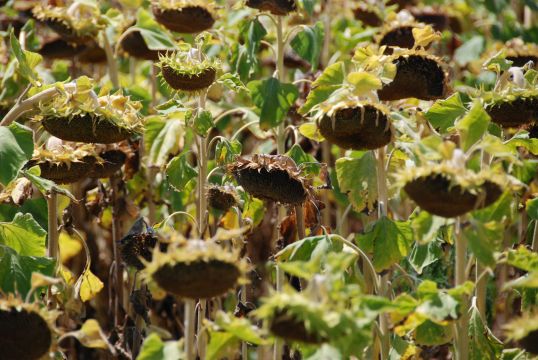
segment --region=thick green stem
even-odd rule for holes
[[[58,255],[59,247],[58,241],[59,237],[58,228],[57,196],[58,196],[56,192],[53,189],[47,197],[48,219],[48,237],[47,256],[53,258],[57,263],[58,259]]]
[[[385,168],[385,148],[381,147],[376,152],[377,167],[376,172],[377,176],[378,196],[378,217],[381,218],[387,216],[388,201],[387,178]],[[389,320],[387,314],[381,314],[379,321],[381,336],[381,355],[382,359],[388,359],[388,355],[390,350],[390,339]],[[380,283],[379,295],[389,298],[389,293],[390,289],[389,284],[389,273],[388,273],[380,278],[379,285]]]
[[[112,83],[115,88],[119,88],[119,76],[118,69],[116,61],[114,57],[114,53],[111,46],[107,35],[104,30],[102,33],[104,48],[107,60],[109,76]]]
[[[461,230],[461,218],[458,218],[455,224],[455,281],[455,285],[462,285],[466,280],[467,245],[465,240],[462,235]],[[463,296],[462,303],[462,313],[460,318],[457,323],[457,332],[456,351],[457,355],[456,360],[468,360],[468,299]]]
[[[195,346],[195,330],[196,326],[195,319],[195,300],[187,299],[185,300],[184,321],[184,332],[185,345],[184,349],[185,353],[185,360],[192,360],[196,359]]]

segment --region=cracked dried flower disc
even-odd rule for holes
[[[152,252],[157,243],[157,237],[149,233],[141,233],[143,234],[126,235],[120,242],[120,250],[122,261],[126,264],[140,270],[144,269],[145,265],[140,258],[142,258],[148,262],[152,261]]]
[[[301,204],[306,200],[309,193],[309,188],[306,183],[295,163],[291,158],[281,155],[271,155],[257,154],[252,156],[252,159],[240,158],[234,163],[229,166],[229,170],[233,175],[238,183],[249,193],[253,196],[264,200],[273,201],[285,204]]]
[[[213,5],[207,1],[195,0],[183,0],[179,1],[169,0],[159,0],[153,3],[152,9],[156,20],[161,24],[170,30],[175,32],[192,34],[197,33],[211,29],[215,22],[215,18]]]
[[[289,14],[291,12],[296,10],[296,5],[295,0],[247,0],[245,4],[249,7],[257,9],[261,11],[268,11],[275,15],[281,15],[281,16]]]
[[[121,41],[121,48],[130,56],[142,60],[159,61],[159,51],[149,49],[143,37],[139,31],[133,31],[126,35]]]
[[[367,104],[358,104],[358,106],[354,106],[349,103],[344,106],[338,106],[334,108],[327,114],[321,118],[318,125],[320,132],[326,140],[344,149],[365,150],[371,150],[379,148],[390,143],[392,136],[392,132],[388,116],[388,112],[380,106]]]
[[[415,98],[423,100],[433,100],[446,97],[447,93],[447,76],[440,63],[435,57],[420,53],[415,54],[411,53],[395,56],[392,63],[396,64],[397,69],[395,77],[392,82],[386,84],[377,92],[380,100],[385,101],[397,100],[409,98]]]
[[[237,204],[238,202],[237,196],[234,189],[230,186],[219,186],[213,185],[208,188],[207,192],[208,202],[209,206],[215,209],[226,212],[233,206]]]
[[[447,164],[434,165],[436,166],[416,168],[408,171],[404,176],[406,178],[404,188],[405,192],[423,209],[435,215],[447,218],[459,216],[476,209],[484,208],[494,203],[502,194],[504,187],[503,181],[500,176],[485,172],[477,174],[469,170],[452,168]]]
[[[169,247],[167,253],[154,252],[152,262],[148,264],[146,268],[147,276],[163,290],[169,293],[180,297],[194,299],[217,297],[223,295],[240,284],[243,280],[246,264],[239,258],[238,253],[225,250],[219,245],[211,241],[195,240],[188,240],[181,246],[174,248]]]
[[[49,351],[52,345],[53,339],[53,334],[48,319],[44,316],[36,305],[23,303],[20,299],[0,299],[0,358],[5,359],[30,360],[39,359],[45,356]]]

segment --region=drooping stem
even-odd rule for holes
[[[461,218],[458,217],[455,223],[455,286],[462,285],[466,280],[467,245],[465,240],[462,235],[461,230]],[[468,338],[467,334],[468,328],[468,308],[467,304],[468,300],[464,295],[462,298],[462,313],[460,318],[457,323],[457,333],[456,346],[457,360],[468,360]]]
[[[118,178],[113,175],[110,180],[112,191],[112,204],[113,208],[112,231],[112,241],[114,261],[115,264],[114,271],[115,298],[114,303],[114,325],[119,326],[121,322],[120,309],[123,308],[123,268],[120,251],[118,245],[119,241],[121,238],[120,208],[118,202],[119,195]]]
[[[58,241],[59,237],[58,228],[57,196],[59,196],[53,189],[47,197],[48,221],[48,237],[47,252],[47,256],[53,258],[57,263],[58,259],[58,255],[59,247]]]
[[[61,94],[56,87],[51,87],[25,100],[21,101],[17,104],[8,112],[0,123],[0,126],[9,126],[12,122],[16,120],[23,114],[35,108],[38,103],[42,101],[46,101],[57,95]],[[71,91],[76,89],[76,85],[75,81],[70,83],[62,85],[66,91]]]
[[[111,46],[107,35],[105,31],[102,32],[104,50],[106,55],[108,67],[109,76],[112,83],[115,88],[119,88],[119,76],[118,69],[116,61],[114,57],[114,53]]]
[[[195,345],[195,341],[194,337],[196,324],[195,321],[195,300],[189,299],[185,300],[184,322],[185,354],[185,360],[195,360],[196,356],[194,349]]]

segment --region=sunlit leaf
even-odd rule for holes
[[[171,186],[177,191],[182,191],[187,183],[192,179],[196,177],[198,173],[188,162],[187,157],[190,151],[186,150],[180,154],[172,159],[168,164],[166,168],[166,172],[167,178]]]
[[[0,183],[6,185],[16,177],[19,171],[32,156],[33,152],[33,133],[31,129],[17,123],[13,123],[9,126],[0,127]]]
[[[46,231],[36,222],[31,214],[27,214],[17,213],[13,220],[10,222],[0,222],[0,244],[8,246],[14,250],[20,255],[25,256],[45,256],[46,248]]]
[[[425,116],[434,128],[438,128],[442,132],[446,132],[448,128],[453,126],[456,119],[464,114],[467,110],[464,105],[461,98],[460,93],[456,93],[446,99],[436,101],[432,107],[425,113]]]
[[[181,145],[184,132],[184,126],[180,118],[172,118],[165,120],[157,115],[149,118],[146,122],[146,129],[144,139],[144,144],[149,164],[160,167],[165,165],[170,155],[176,155],[179,151]]]
[[[77,281],[76,288],[79,294],[81,300],[84,302],[88,301],[92,299],[103,289],[104,285],[102,281],[95,275],[87,267],[83,273]]]
[[[469,112],[460,120],[456,123],[456,127],[459,131],[461,136],[461,144],[464,151],[466,151],[482,137],[486,131],[490,122],[490,118],[479,101],[476,100]]]
[[[371,209],[377,200],[377,194],[376,159],[372,151],[364,153],[360,158],[353,158],[345,157],[341,158],[336,161],[336,172],[341,192],[346,193],[350,201],[357,210],[361,210],[366,206]]]

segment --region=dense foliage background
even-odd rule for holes
[[[0,3],[0,358],[9,360],[50,358],[83,359],[530,359],[538,355],[538,160],[538,3],[534,0],[245,0],[241,1],[165,0],[10,0]]]

